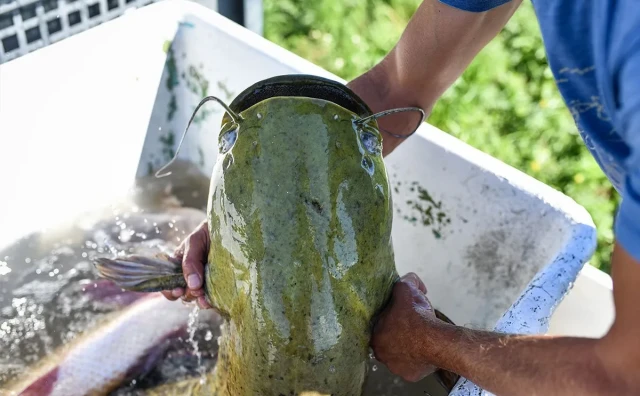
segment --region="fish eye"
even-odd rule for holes
[[[237,139],[237,135],[239,127],[234,123],[227,127],[223,127],[223,129],[221,132],[219,142],[219,153],[223,154],[227,153],[233,146]]]
[[[372,154],[377,154],[381,153],[381,149],[379,140],[377,136],[371,132],[366,130],[360,132],[360,137],[362,144],[367,151]]]

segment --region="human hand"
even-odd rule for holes
[[[183,273],[188,286],[186,290],[181,288],[177,288],[170,291],[163,291],[162,294],[168,299],[173,301],[181,297],[185,301],[192,301],[196,300],[198,305],[202,309],[207,309],[211,307],[206,300],[203,289],[204,270],[204,266],[207,261],[210,244],[210,238],[206,219],[201,225],[185,238],[177,249],[172,258],[176,262],[182,264]]]
[[[391,372],[410,382],[416,382],[434,372],[436,368],[428,363],[428,328],[436,324],[438,320],[430,303],[426,296],[426,287],[416,274],[408,273],[399,280],[394,286],[391,301],[379,317],[373,331],[371,346],[377,360],[386,365]]]
[[[417,99],[411,99],[416,92],[404,92],[401,86],[390,79],[392,74],[388,69],[387,62],[383,61],[370,70],[351,81],[346,85],[365,102],[374,113],[395,108],[408,107],[421,107],[428,115],[431,109],[419,105]],[[420,118],[420,114],[416,112],[403,112],[382,117],[377,120],[383,139],[383,156],[390,154],[399,144],[407,139],[402,137],[396,137],[386,132],[398,135],[408,136],[414,129]]]

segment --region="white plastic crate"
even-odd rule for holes
[[[155,2],[158,0],[0,0],[0,64],[16,58],[122,15],[129,10],[141,7]],[[228,3],[239,2],[244,2],[244,25],[258,34],[262,34],[262,0],[222,0]],[[198,3],[214,10],[218,10],[218,0],[194,0]]]
[[[193,84],[207,80],[206,91],[229,101],[243,89],[261,79],[284,73],[308,73],[338,79],[329,73],[200,6],[186,1],[165,1],[140,10],[0,67],[0,146],[8,148],[0,158],[0,182],[4,192],[0,197],[0,247],[38,228],[59,224],[83,211],[109,204],[127,191],[136,175],[148,174],[166,162],[166,150],[175,150],[177,139],[197,103],[202,99],[201,90],[192,90]],[[395,190],[394,199],[400,212],[394,219],[394,244],[399,272],[416,271],[427,285],[432,302],[459,325],[527,334],[545,333],[599,336],[606,332],[613,319],[610,277],[584,265],[595,249],[595,229],[587,212],[570,198],[425,123],[409,144],[404,144],[385,160]],[[210,173],[217,154],[217,136],[222,112],[213,104],[202,109],[209,115],[191,128],[180,158],[194,162],[206,176]],[[413,184],[423,186],[451,220],[442,230],[409,221],[416,215],[408,201],[416,199]],[[482,390],[463,379],[453,396],[480,395]],[[180,78],[178,85],[166,84],[172,75]],[[83,53],[83,61],[78,64],[77,53]],[[406,395],[425,394],[407,390]]]
[[[34,1],[16,0],[0,0],[0,64],[95,26],[124,14],[127,10],[149,4],[157,0],[38,0]]]

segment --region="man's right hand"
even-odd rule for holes
[[[176,263],[181,263],[185,279],[188,285],[186,289],[181,288],[177,288],[170,291],[163,291],[162,294],[168,299],[173,301],[181,298],[185,301],[192,301],[196,300],[198,305],[202,309],[207,309],[211,307],[206,300],[203,289],[204,271],[204,266],[207,261],[210,244],[210,238],[206,219],[200,226],[184,239],[174,254],[172,258]]]

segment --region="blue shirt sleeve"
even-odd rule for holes
[[[615,231],[617,242],[629,252],[631,256],[640,261],[640,71],[640,36],[635,41],[626,51],[615,82],[619,90],[617,95],[619,104],[617,113],[618,123],[621,129],[620,133],[630,149],[630,154],[625,160],[626,175],[624,189],[622,195],[622,201],[616,218]]]
[[[504,4],[509,2],[512,0],[439,0],[443,3],[450,6],[464,11],[475,12],[485,12]]]

